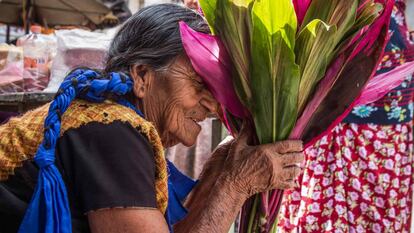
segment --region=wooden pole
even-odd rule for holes
[[[6,43],[9,44],[10,42],[10,26],[8,23],[6,26]]]

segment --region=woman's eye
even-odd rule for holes
[[[203,82],[196,80],[194,81],[196,82],[194,82],[197,88],[204,88],[205,86]]]
[[[199,85],[204,86],[204,83],[202,81],[196,80],[196,81]]]

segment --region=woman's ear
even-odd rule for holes
[[[141,99],[145,97],[147,93],[149,85],[149,83],[151,80],[151,73],[152,73],[148,67],[144,65],[133,65],[130,69],[130,73],[132,80],[133,78],[134,84],[133,89],[135,96]]]

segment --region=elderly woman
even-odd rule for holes
[[[89,232],[98,233],[133,232],[160,233],[169,231],[168,224],[180,221],[174,225],[174,232],[227,232],[245,200],[255,193],[277,188],[284,189],[291,188],[301,169],[295,165],[302,162],[302,143],[298,141],[286,141],[260,146],[252,146],[248,144],[250,136],[247,126],[238,139],[218,147],[204,169],[203,174],[186,202],[188,213],[183,219],[175,216],[179,205],[171,205],[171,198],[183,199],[183,195],[173,185],[173,176],[167,182],[167,168],[162,149],[181,143],[187,146],[193,145],[201,129],[197,122],[204,120],[209,113],[216,113],[217,104],[193,69],[182,47],[178,23],[183,21],[196,31],[208,33],[209,29],[202,17],[194,11],[172,4],[164,4],[144,8],[126,22],[115,37],[109,51],[106,69],[102,73],[86,69],[78,69],[69,74],[63,83],[53,102],[0,126],[0,181],[0,206],[1,232],[71,232]],[[69,217],[65,217],[66,198]]]

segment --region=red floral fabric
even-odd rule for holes
[[[410,232],[410,219],[412,196],[413,170],[413,141],[412,122],[402,124],[383,126],[371,124],[340,124],[330,133],[322,138],[312,146],[306,149],[306,166],[303,174],[299,179],[300,186],[293,190],[286,191],[279,217],[278,232],[359,232]]]

